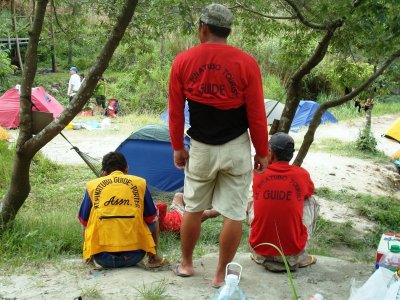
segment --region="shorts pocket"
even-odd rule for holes
[[[188,172],[196,176],[201,177],[206,177],[209,175],[210,171],[210,153],[209,149],[193,147],[191,147],[189,155],[188,164]]]
[[[250,153],[250,149],[245,148],[249,144],[245,143],[245,144],[239,145],[234,145],[238,147],[236,148],[231,148],[230,153],[231,154],[232,166],[231,174],[236,175],[243,175],[251,171],[252,167],[251,157]]]

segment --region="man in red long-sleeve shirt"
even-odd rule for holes
[[[314,230],[319,208],[319,206],[313,198],[314,190],[314,185],[308,172],[303,168],[289,164],[294,152],[294,141],[288,134],[280,132],[271,136],[269,143],[270,151],[268,167],[263,174],[255,174],[253,180],[253,202],[249,202],[249,220],[251,227],[249,242],[252,249],[252,259],[257,263],[263,265],[268,271],[285,271],[283,261],[276,249],[263,243],[271,243],[279,247],[285,255],[291,270],[295,270],[299,267],[304,267],[314,264],[317,258],[308,254],[306,250],[307,241]]]
[[[199,34],[200,44],[176,56],[171,69],[169,89],[169,125],[172,145],[174,150],[174,160],[176,167],[185,169],[184,199],[186,206],[181,227],[182,261],[175,268],[174,273],[179,276],[192,276],[194,272],[192,257],[193,251],[200,234],[202,212],[211,207],[224,216],[224,223],[220,235],[220,244],[219,259],[212,285],[216,288],[224,283],[225,267],[233,258],[240,242],[242,229],[241,221],[246,218],[246,210],[247,196],[252,176],[252,169],[249,130],[256,153],[254,160],[254,168],[259,172],[263,172],[267,164],[268,144],[267,126],[260,70],[254,58],[237,48],[227,45],[227,38],[230,34],[233,17],[231,11],[221,4],[211,4],[204,9],[199,21]],[[191,128],[186,133],[192,138],[189,154],[183,144],[184,130],[184,101],[188,101]]]

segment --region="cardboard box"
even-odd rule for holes
[[[377,250],[376,261],[375,268],[378,269],[379,267],[379,262],[383,255],[388,253],[389,251],[389,243],[390,245],[394,245],[396,244],[400,245],[400,234],[390,233],[383,233],[381,237]]]

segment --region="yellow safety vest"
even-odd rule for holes
[[[127,175],[120,171],[114,171],[110,175],[98,178],[87,183],[87,191],[92,202],[92,206],[85,234],[83,250],[83,258],[88,259],[93,255],[102,252],[115,252],[141,250],[155,254],[155,244],[150,231],[143,218],[144,204],[144,198],[146,187],[146,180],[137,176]]]

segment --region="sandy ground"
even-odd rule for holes
[[[129,299],[140,298],[140,293],[144,288],[164,286],[171,299],[210,299],[215,292],[210,283],[216,263],[216,254],[209,254],[196,261],[196,276],[189,278],[176,277],[170,270],[156,272],[145,270],[139,267],[116,270],[97,270],[81,265],[79,258],[62,262],[56,266],[47,266],[20,274],[3,275],[0,270],[0,299],[73,299],[80,295],[85,299],[90,299],[90,295],[96,295],[102,299]],[[380,164],[356,158],[349,158],[322,152],[309,152],[302,166],[308,169],[317,187],[328,187],[336,191],[344,190],[354,193],[364,193],[378,195],[399,195],[400,178],[391,163]],[[374,267],[370,264],[361,264],[328,257],[318,257],[318,263],[310,268],[302,269],[294,274],[294,284],[301,299],[308,299],[318,291],[327,299],[347,299],[350,294],[351,280],[355,279],[359,285],[371,275]],[[261,267],[250,261],[248,253],[239,253],[234,259],[243,265],[243,278],[240,285],[250,299],[293,299],[287,277],[283,274],[275,274],[267,272]],[[108,152],[116,149],[130,134],[130,129],[115,126],[106,130],[64,130],[65,135],[73,145],[92,156],[99,159]],[[362,231],[370,229],[374,226],[344,204],[333,203],[324,199],[318,199],[321,205],[321,213],[325,218],[340,222],[352,221],[356,228]],[[319,126],[315,140],[317,144],[322,138],[335,138],[346,141],[355,141],[364,119]],[[57,162],[64,164],[82,164],[82,160],[62,137],[58,136],[42,150],[44,155]],[[400,149],[400,144],[392,142],[381,136],[400,114],[394,114],[373,119],[372,126],[374,134],[378,142],[378,148],[389,155]],[[291,134],[299,144],[302,140],[305,130]]]
[[[83,299],[90,299],[89,295],[97,294],[97,299],[142,299],[139,291],[143,291],[145,285],[148,289],[163,286],[166,290],[165,295],[171,297],[163,299],[210,299],[216,291],[210,284],[218,256],[214,254],[209,254],[195,261],[195,276],[188,278],[176,277],[171,270],[149,271],[139,267],[111,270],[96,270],[81,266],[78,260],[65,261],[62,265],[49,267],[37,270],[35,274],[0,276],[0,299],[73,299],[81,295]],[[370,265],[355,263],[333,258],[319,256],[317,264],[293,273],[294,284],[298,295],[303,300],[308,299],[316,293],[324,294],[325,299],[336,300],[347,299],[350,294],[352,278],[356,279],[356,286],[360,286],[371,274],[372,270]],[[279,274],[267,272],[260,266],[251,261],[248,253],[240,253],[234,259],[243,266],[242,278],[240,286],[249,299],[270,300],[293,299],[293,295],[286,274]]]

